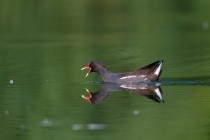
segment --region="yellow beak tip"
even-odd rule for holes
[[[89,92],[89,91],[86,87],[86,91]]]

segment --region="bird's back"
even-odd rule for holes
[[[127,84],[143,82],[148,82],[157,81],[159,78],[161,74],[162,70],[162,65],[163,61],[156,61],[137,70],[132,72],[127,72],[114,75],[112,79],[114,83],[123,84]]]

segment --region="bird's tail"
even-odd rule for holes
[[[151,81],[157,81],[159,78],[162,72],[162,70],[163,60],[161,61],[156,61],[139,69],[138,70],[144,73],[144,72],[148,74],[149,75],[151,76],[149,76]]]

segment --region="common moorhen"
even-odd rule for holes
[[[86,78],[91,72],[95,72],[98,73],[104,82],[122,84],[130,84],[144,82],[151,82],[158,81],[159,78],[161,74],[162,70],[161,68],[162,68],[163,61],[157,61],[131,72],[117,73],[113,73],[109,70],[102,64],[101,63],[96,61],[93,61],[89,63],[84,67],[80,70],[89,69],[88,73],[86,74]]]

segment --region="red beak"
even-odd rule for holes
[[[91,98],[92,98],[92,94],[87,88],[86,90],[89,95],[89,97],[87,97],[83,95],[81,97],[87,101],[87,102],[91,104],[92,103]]]
[[[89,69],[89,70],[85,77],[87,77],[91,72],[90,63],[88,64],[81,69],[81,70],[88,69]]]
[[[90,98],[83,95],[81,97],[87,101],[87,102],[91,104],[91,102]]]

